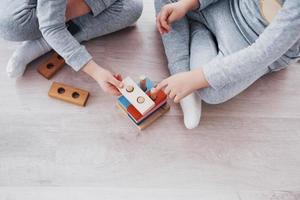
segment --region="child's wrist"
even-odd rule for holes
[[[100,81],[99,78],[102,73],[104,69],[98,65],[92,60],[90,61],[86,64],[82,70],[83,71],[89,75],[97,81]]]
[[[198,69],[193,71],[194,73],[193,72],[194,76],[194,80],[197,80],[195,87],[196,90],[209,87],[209,84],[204,74],[202,69]]]

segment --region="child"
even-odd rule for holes
[[[300,0],[287,0],[279,2],[275,0],[175,0],[154,0],[157,13],[157,27],[162,36],[169,65],[172,76],[164,80],[158,85],[157,89],[165,88],[165,92],[176,102],[180,102],[183,111],[185,126],[190,129],[197,127],[201,114],[201,100],[211,104],[216,104],[224,102],[232,98],[244,90],[265,74],[285,68],[291,63],[296,62],[300,57]],[[279,6],[274,18],[270,21],[266,14],[270,13],[268,8]]]
[[[129,26],[136,22],[142,12],[142,0],[44,0],[4,0],[0,9],[0,36],[7,40],[16,41],[25,41],[13,54],[8,63],[7,68],[7,72],[10,77],[17,77],[22,76],[28,63],[53,49],[65,59],[66,63],[70,65],[75,71],[83,70],[97,81],[103,90],[114,95],[119,95],[118,87],[122,87],[122,84],[112,73],[96,64],[84,46],[80,45],[79,42],[90,40],[90,39],[111,33]],[[66,24],[70,19],[78,26],[80,31],[73,36],[67,29]]]

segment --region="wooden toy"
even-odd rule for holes
[[[143,115],[144,115],[154,107],[155,105],[154,101],[143,91],[141,89],[131,78],[127,77],[127,78],[123,80],[124,86],[120,91],[121,92],[123,96],[125,96],[128,101]]]
[[[160,107],[167,102],[167,96],[163,91],[159,91],[158,94],[158,96],[155,101],[155,107],[150,110],[150,111],[143,115],[139,112],[138,111],[133,105],[129,105],[127,108],[128,115],[137,123],[141,122],[144,119],[148,117],[152,113]],[[151,94],[149,93],[151,92],[147,92],[147,95]]]
[[[138,124],[134,123],[136,127],[140,130],[143,130],[148,127],[162,116],[170,110],[170,108],[169,104],[166,103],[157,110],[147,118],[145,120]],[[127,111],[119,104],[117,104],[117,105],[124,114],[127,115]]]
[[[71,86],[60,83],[54,82],[51,87],[48,94],[51,97],[67,102],[77,105],[81,106],[85,106],[89,96],[89,92],[86,91],[81,89],[75,88]]]
[[[141,76],[140,79],[140,84],[139,84],[141,89],[145,92],[147,90],[146,81],[146,77],[145,76]]]
[[[65,62],[63,58],[56,53],[53,53],[49,59],[44,63],[37,68],[38,72],[47,79],[51,79],[65,64]]]
[[[154,88],[151,88],[150,93],[150,98],[154,101],[155,101],[157,97],[157,93],[155,91],[154,93]]]
[[[153,102],[154,100],[154,107],[144,114],[140,113],[137,109],[124,95],[120,97],[119,97],[117,105],[130,119],[140,130],[142,130],[147,127],[168,111],[170,107],[167,102],[167,95],[161,90],[155,93],[153,89],[154,85],[153,83],[150,79],[146,78],[145,77],[145,82],[146,88],[145,95],[149,97],[153,96],[152,97]],[[141,84],[141,81],[138,83]]]

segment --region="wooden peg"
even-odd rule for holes
[[[151,88],[150,93],[150,98],[155,101],[157,97],[157,93],[155,92],[155,88]]]
[[[154,107],[155,107],[155,104],[153,100],[144,92],[141,89],[131,78],[128,77],[123,80],[124,86],[124,88],[120,88],[119,90],[122,94],[142,115],[144,115]]]
[[[147,91],[146,78],[145,76],[141,76],[140,79],[140,87],[145,93]]]
[[[81,89],[75,88],[71,86],[60,83],[54,82],[51,87],[48,94],[51,97],[70,103],[81,106],[85,106],[89,96],[89,92],[86,91]]]
[[[49,59],[44,63],[37,68],[38,72],[47,79],[51,79],[65,64],[65,62],[63,58],[59,55],[57,53],[53,53]]]

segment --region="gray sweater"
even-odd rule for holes
[[[40,29],[44,38],[53,49],[65,59],[68,64],[78,71],[87,63],[92,59],[91,55],[87,51],[84,46],[80,45],[75,38],[71,35],[67,29],[65,24],[65,20],[66,6],[67,0],[37,0],[37,15]],[[115,0],[86,0],[86,2],[92,10],[93,15],[97,15],[105,9],[117,1]]]
[[[243,79],[261,69],[260,68],[269,66],[273,70],[277,70],[285,67],[289,64],[300,59],[300,0],[286,0],[282,2],[283,4],[282,8],[270,24],[263,18],[259,6],[260,0],[231,0],[232,14],[241,31],[249,42],[249,47],[225,57],[217,57],[203,67],[203,71],[210,85],[216,89],[220,89],[229,83]],[[201,5],[200,9],[203,9],[211,4],[216,2],[218,0],[199,0]]]

